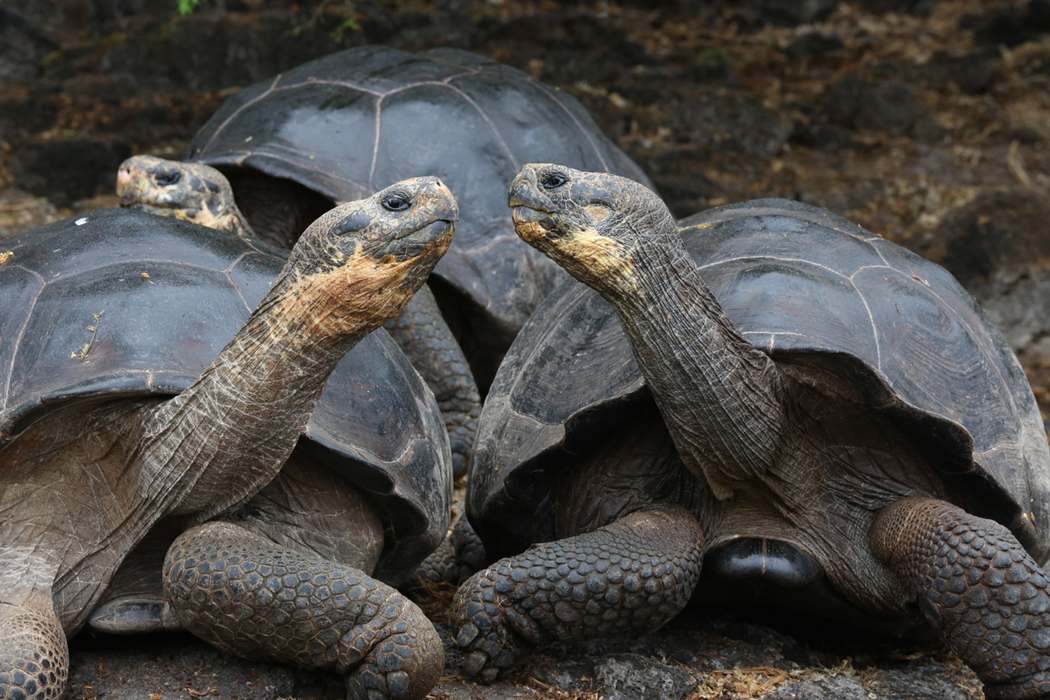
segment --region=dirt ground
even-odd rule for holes
[[[646,170],[677,215],[758,196],[791,197],[824,206],[945,265],[978,297],[1020,356],[1047,417],[1050,411],[1050,179],[1050,4],[1047,0],[761,0],[650,3],[500,1],[393,2],[205,0],[193,15],[179,17],[173,0],[8,0],[0,9],[0,253],[4,235],[115,202],[112,193],[116,165],[132,152],[180,156],[196,128],[236,89],[327,52],[358,44],[383,43],[407,49],[454,45],[512,64],[581,98],[604,130]],[[935,649],[869,645],[822,645],[722,614],[692,616],[649,638],[544,650],[537,662],[492,692],[453,679],[442,682],[432,697],[670,698],[981,697],[971,674]],[[340,697],[338,679],[229,660],[183,636],[142,643],[85,637],[75,644],[72,698]]]

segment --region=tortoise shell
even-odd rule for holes
[[[928,441],[955,490],[952,498],[979,515],[1000,520],[1041,562],[1047,554],[1050,523],[1050,454],[1037,403],[1016,356],[969,295],[945,269],[824,210],[787,200],[764,199],[714,209],[685,219],[679,226],[684,245],[700,267],[705,281],[741,334],[776,359],[844,376],[873,409],[887,411],[905,421],[919,439]],[[570,462],[587,435],[608,434],[617,421],[628,420],[640,401],[651,401],[621,323],[610,305],[590,288],[579,285],[544,302],[519,334],[495,377],[481,418],[468,495],[470,519],[483,537],[513,539],[534,515],[544,495],[543,469]]]
[[[466,299],[471,325],[493,335],[487,340],[501,355],[539,300],[564,273],[543,255],[518,240],[506,210],[506,185],[524,163],[555,161],[588,170],[609,171],[649,184],[641,170],[602,134],[582,106],[573,97],[534,80],[521,71],[462,50],[434,49],[417,55],[383,47],[358,47],[329,55],[249,87],[228,98],[192,140],[188,158],[227,171],[243,168],[292,181],[335,201],[357,199],[401,179],[423,173],[440,176],[455,193],[462,211],[454,243],[435,270],[435,277],[449,287],[457,301]]]
[[[0,272],[0,298],[6,300],[0,313],[0,448],[60,403],[92,399],[175,395],[191,385],[247,320],[283,266],[285,259],[253,247],[236,237],[172,219],[126,210],[100,210],[78,219],[60,222],[7,239]],[[407,571],[439,544],[447,528],[452,479],[448,442],[435,400],[392,339],[381,328],[367,336],[344,357],[331,376],[297,449],[310,450],[374,497],[383,515],[389,536],[377,572],[391,579]]]

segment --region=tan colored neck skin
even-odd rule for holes
[[[317,310],[303,292],[304,281],[284,273],[249,321],[212,364],[189,389],[158,407],[146,422],[137,455],[143,462],[143,485],[147,497],[159,497],[170,503],[174,513],[194,514],[203,520],[244,501],[268,483],[280,470],[301,435],[330,374],[345,353],[377,324],[367,323],[343,327],[336,333],[320,333],[312,314]]]
[[[781,384],[777,368],[767,355],[752,347],[735,329],[702,281],[700,272],[680,243],[655,245],[634,254],[630,284],[617,285],[623,290],[604,293],[616,309],[631,340],[634,353],[682,459],[693,472],[704,474],[717,498],[728,498],[739,485],[768,475],[778,458],[786,416],[780,390]]]

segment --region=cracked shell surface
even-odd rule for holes
[[[433,273],[472,305],[488,327],[508,344],[543,295],[567,275],[540,253],[518,241],[506,208],[506,185],[525,162],[559,162],[581,169],[607,171],[649,183],[643,172],[601,132],[575,97],[531,79],[523,72],[472,53],[454,49],[435,49],[416,54],[383,47],[357,47],[323,57],[251,86],[230,97],[194,137],[188,157],[218,167],[245,167],[295,182],[335,200],[355,199],[406,177],[429,174],[441,177],[455,194],[462,210],[454,243]]]

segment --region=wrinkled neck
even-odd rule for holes
[[[684,463],[695,472],[704,474],[717,498],[728,498],[739,484],[760,477],[772,468],[779,448],[784,421],[778,370],[767,355],[751,346],[737,331],[702,280],[700,271],[678,239],[661,239],[659,244],[640,249],[633,254],[631,283],[605,295],[615,307],[630,338],[634,353]]]
[[[171,493],[179,500],[174,512],[208,518],[251,497],[278,473],[306,426],[328,378],[340,359],[371,328],[350,329],[338,335],[320,333],[309,317],[310,305],[291,292],[295,284],[289,276],[283,274],[248,322],[190,388],[160,406],[147,422],[140,450],[157,494]]]

